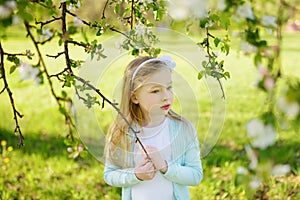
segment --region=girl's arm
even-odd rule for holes
[[[132,168],[122,169],[114,165],[113,165],[107,161],[104,171],[104,179],[106,183],[112,186],[119,187],[128,187],[136,184],[140,182],[139,178],[138,180],[134,172],[134,168]]]

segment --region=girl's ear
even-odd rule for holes
[[[138,104],[139,103],[137,98],[135,94],[133,93],[131,96],[131,100],[134,104]]]

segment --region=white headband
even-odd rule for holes
[[[160,61],[166,64],[169,69],[173,70],[175,68],[176,64],[177,63],[173,62],[171,57],[167,55],[163,56],[162,56],[158,58],[152,58],[145,61],[138,66],[134,71],[131,78],[130,83],[130,90],[133,91],[133,81],[136,75],[141,68],[148,63],[155,61]]]

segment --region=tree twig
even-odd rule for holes
[[[51,23],[55,21],[57,21],[61,19],[61,17],[58,17],[52,16],[53,19],[43,22],[44,21],[35,21],[35,24],[38,25],[40,24],[40,27],[43,28],[43,26]]]
[[[0,60],[1,64],[0,62],[2,76],[4,83],[4,87],[1,93],[6,90],[8,94],[13,111],[14,118],[15,124],[15,128],[14,132],[18,134],[19,134],[19,140],[18,147],[24,146],[24,137],[21,130],[20,125],[19,127],[18,117],[21,118],[24,116],[18,112],[15,105],[12,91],[10,89],[7,81],[6,78],[4,63],[4,55],[5,55],[1,42],[0,43],[0,52],[1,56]]]
[[[76,77],[74,78],[85,85],[87,85],[89,87],[99,95],[103,100],[104,101],[110,104],[118,113],[123,119],[128,126],[129,129],[133,132],[137,142],[138,142],[141,147],[145,153],[148,159],[149,158],[150,160],[150,157],[147,151],[137,135],[140,131],[136,131],[131,125],[125,116],[119,109],[116,105],[104,96],[101,92],[101,91],[91,84],[83,79],[84,78],[79,77],[75,75],[72,76]],[[79,97],[80,99],[80,96]]]

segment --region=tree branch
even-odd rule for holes
[[[101,91],[91,84],[83,79],[84,78],[79,77],[75,75],[73,75],[75,78],[77,80],[85,85],[86,85],[98,94],[103,100],[104,101],[110,104],[118,113],[123,119],[128,126],[128,127],[134,134],[137,141],[145,153],[147,157],[147,158],[151,159],[150,158],[144,146],[137,135],[140,131],[136,131],[131,125],[125,116],[119,109],[116,105],[104,96],[101,92]],[[80,99],[80,96],[79,97]]]
[[[12,91],[10,89],[7,81],[6,78],[4,63],[4,56],[5,54],[0,41],[0,52],[1,56],[0,60],[1,64],[0,62],[2,76],[4,83],[4,87],[0,94],[6,90],[8,94],[13,111],[14,118],[15,122],[15,128],[14,132],[19,134],[19,140],[18,147],[24,146],[24,137],[20,128],[18,120],[18,117],[21,118],[24,116],[18,112],[15,105]]]
[[[55,58],[56,59],[60,56],[64,54],[66,52],[60,52],[58,53],[56,54],[58,55],[52,55],[46,54],[47,57]]]
[[[38,25],[40,24],[40,27],[43,28],[43,26],[51,23],[55,21],[57,21],[61,19],[61,17],[57,17],[53,16],[52,15],[53,19],[43,22],[44,21],[35,21],[35,24]]]
[[[59,107],[62,107],[62,105],[60,101],[65,100],[57,96],[54,90],[53,84],[45,63],[39,47],[38,45],[39,45],[38,43],[31,32],[29,23],[25,21],[24,23],[26,28],[27,34],[30,38],[33,43],[38,54],[39,60],[40,63],[41,61],[41,65],[46,75],[46,76],[50,89],[52,95],[55,99]],[[65,118],[65,122],[68,124],[71,124],[71,126],[75,127],[75,126],[70,115],[68,113],[64,113]],[[70,130],[69,129],[69,133],[71,133],[71,138],[73,139],[72,131]]]
[[[101,19],[107,18],[105,16],[105,13],[109,0],[106,0],[104,7],[102,11],[102,18]]]

